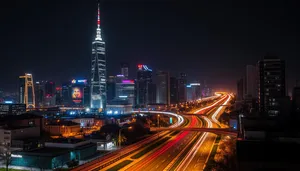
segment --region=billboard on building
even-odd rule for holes
[[[82,103],[83,99],[83,89],[80,87],[72,87],[72,101],[77,104]]]

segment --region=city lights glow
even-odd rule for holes
[[[122,83],[134,83],[134,80],[122,80]]]
[[[18,158],[22,158],[22,155],[11,154],[11,157]]]
[[[145,113],[160,114],[170,115],[176,117],[178,121],[177,122],[176,124],[170,126],[170,128],[174,128],[179,126],[184,123],[184,118],[180,115],[170,112],[156,111],[152,111],[147,110],[143,111],[132,111],[132,113],[141,113],[139,112]]]
[[[216,117],[217,117],[219,113],[224,107],[225,106],[220,106],[214,113],[212,116],[212,120],[216,123],[220,123],[219,122]],[[225,105],[230,101],[231,97],[229,94],[227,100],[222,104]]]
[[[187,167],[195,156],[199,150],[206,138],[208,134],[208,132],[204,132],[202,135],[193,147],[185,157],[183,161],[181,163],[177,168],[176,170],[186,170]],[[208,128],[212,128],[212,123],[207,117],[203,117],[206,122],[207,122],[208,126]]]
[[[202,111],[210,108],[216,105],[220,102],[226,98],[226,96],[225,96],[213,104],[206,107],[200,109],[194,112],[194,114],[196,114]]]

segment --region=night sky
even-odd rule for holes
[[[286,60],[288,87],[292,87],[298,78],[300,50],[300,27],[299,20],[300,14],[296,1],[269,1],[243,2],[237,1],[231,2],[227,0],[213,1],[184,1],[148,0],[122,2],[118,0],[101,1],[101,20],[102,36],[106,43],[108,75],[115,75],[119,73],[120,62],[128,62],[131,67],[130,72],[131,78],[135,77],[135,68],[138,63],[146,64],[155,71],[159,70],[167,70],[175,75],[179,72],[186,72],[189,76],[189,80],[205,80],[214,87],[235,89],[237,80],[245,69],[245,64],[254,64],[266,54],[270,53]],[[9,91],[17,90],[18,76],[26,72],[31,72],[36,80],[52,80],[58,82],[62,82],[75,78],[88,77],[90,72],[91,44],[95,37],[96,31],[96,19],[97,9],[96,0],[79,0],[41,1],[35,0],[15,1],[1,4],[0,51],[1,60],[0,67],[0,77],[1,81],[0,88]]]

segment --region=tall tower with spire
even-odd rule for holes
[[[91,70],[91,81],[90,79],[91,87],[91,108],[95,109],[95,108],[100,110],[101,111],[105,110],[106,106],[107,99],[106,90],[106,66],[105,47],[105,43],[102,39],[101,35],[100,20],[100,7],[98,2],[98,8],[96,36],[94,41],[92,43],[92,49]]]

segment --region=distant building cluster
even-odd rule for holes
[[[237,95],[235,107],[235,111],[230,114],[230,124],[233,129],[237,129],[238,133],[237,146],[237,158],[239,170],[272,170],[276,169],[287,170],[297,170],[299,167],[299,163],[294,157],[290,155],[290,152],[296,153],[300,152],[299,143],[299,128],[298,124],[300,120],[300,90],[300,86],[296,83],[293,91],[292,98],[287,95],[286,84],[285,61],[276,56],[266,56],[258,62],[256,66],[251,65],[247,65],[244,76],[237,81]]]
[[[254,111],[258,112],[262,115],[267,116],[278,116],[285,113],[288,113],[288,103],[291,103],[290,99],[287,95],[286,90],[285,61],[282,60],[275,56],[265,56],[262,60],[258,62],[256,66],[251,65],[247,65],[246,68],[245,73],[242,78],[237,81],[237,100],[246,104]]]
[[[202,84],[200,81],[191,83],[187,83],[187,75],[184,73],[180,73],[178,77],[170,76],[170,73],[165,71],[159,71],[155,74],[153,74],[153,70],[146,65],[138,64],[136,70],[136,79],[130,79],[128,72],[129,68],[129,64],[123,63],[121,65],[121,74],[113,76],[108,76],[105,82],[106,91],[105,92],[105,108],[93,108],[92,103],[96,103],[93,101],[92,88],[92,80],[82,79],[73,79],[60,85],[57,84],[53,81],[33,81],[33,75],[27,73],[19,78],[19,104],[25,104],[26,108],[32,110],[59,107],[74,107],[91,110],[98,113],[115,114],[122,114],[131,112],[133,108],[146,108],[151,105],[175,105],[179,103],[198,100],[204,97],[212,96],[212,89],[207,85],[205,81]]]

